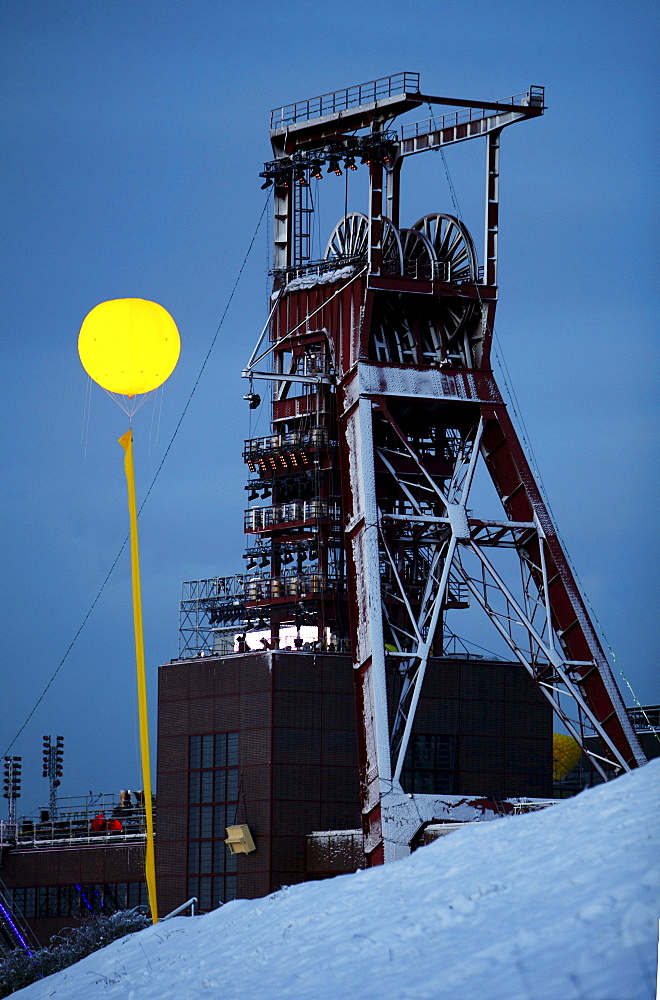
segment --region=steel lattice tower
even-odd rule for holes
[[[264,332],[243,375],[251,380],[272,381],[272,434],[246,442],[244,457],[252,473],[251,496],[271,497],[271,505],[246,511],[249,563],[269,570],[243,579],[244,608],[277,638],[281,626],[313,622],[326,642],[352,652],[355,673],[365,847],[373,864],[404,854],[421,822],[433,819],[438,797],[403,792],[401,774],[429,657],[447,651],[446,613],[469,606],[481,608],[522,669],[529,673],[604,779],[644,762],[617,685],[552,520],[493,375],[490,355],[497,295],[497,273],[500,133],[506,126],[543,115],[545,94],[539,86],[500,103],[423,96],[416,73],[404,73],[276,110],[271,119],[272,160],[264,166],[265,187],[274,186],[274,275],[272,308]],[[407,156],[480,137],[487,147],[483,267],[468,229],[453,215],[432,211],[406,229],[399,225],[400,170]],[[332,232],[323,261],[310,261],[310,179],[356,167],[370,171],[367,213],[346,214]],[[484,466],[501,501],[502,514],[496,520],[481,511],[472,488],[478,466]],[[444,105],[461,109],[393,130],[392,119],[422,105]],[[517,562],[517,585],[499,568],[498,557],[506,552]],[[395,705],[386,678],[394,663],[400,679]]]

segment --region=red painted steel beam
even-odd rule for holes
[[[491,110],[498,112],[506,112],[513,111],[524,114],[527,117],[535,117],[543,114],[544,108],[536,105],[528,105],[514,104],[503,102],[489,102],[450,98],[420,95],[421,103]]]
[[[515,521],[531,521],[536,511],[546,537],[547,546],[545,554],[548,580],[548,597],[554,626],[568,659],[579,661],[593,661],[598,667],[586,666],[574,667],[572,676],[604,730],[630,766],[636,767],[636,754],[622,727],[621,718],[626,716],[626,710],[613,677],[610,684],[606,684],[606,675],[611,672],[604,652],[550,516],[505,407],[500,404],[492,407],[483,406],[482,412],[486,422],[482,442],[482,454],[508,517]],[[539,566],[538,542],[536,535],[531,543],[522,547],[530,557],[533,566]],[[533,572],[538,585],[543,584],[540,569]]]

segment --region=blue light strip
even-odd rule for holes
[[[30,949],[27,943],[16,926],[9,911],[0,903],[0,910],[13,931],[16,937],[26,952],[32,957],[33,953]]]
[[[76,888],[79,892],[86,907],[93,913],[93,909],[90,905],[80,885],[76,884]]]

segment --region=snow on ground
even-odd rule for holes
[[[538,813],[465,827],[395,864],[329,880],[293,886],[264,899],[234,901],[205,916],[176,918],[116,942],[71,967],[13,995],[24,1000],[98,1000],[280,1000],[548,1000],[651,1000],[655,995],[658,918],[660,911],[660,764],[660,759],[635,772]]]

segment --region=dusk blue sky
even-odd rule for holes
[[[3,641],[0,753],[5,753],[67,651],[129,529],[120,437],[128,420],[103,391],[93,386],[89,419],[84,416],[88,382],[77,357],[77,334],[85,314],[102,300],[132,296],[157,300],[173,314],[182,336],[182,359],[156,404],[149,400],[134,420],[138,499],[143,498],[168,445],[210,346],[266,200],[258,174],[270,154],[268,127],[270,108],[403,70],[418,71],[425,93],[491,100],[544,84],[548,109],[541,119],[506,129],[502,142],[498,335],[558,527],[617,659],[642,703],[660,702],[657,666],[657,337],[652,336],[658,242],[654,125],[658,23],[655,3],[608,0],[447,0],[230,3],[221,0],[4,0],[0,7],[3,175],[2,245]],[[140,520],[145,624],[153,744],[157,665],[177,655],[180,582],[242,571],[243,438],[267,431],[267,412],[249,415],[240,374],[267,316],[268,228],[265,218],[211,357]],[[65,736],[64,796],[140,787],[129,561],[126,551],[59,674],[11,751],[24,757],[23,813],[48,802],[47,783],[41,777],[41,735]],[[406,165],[402,225],[430,211],[453,211],[442,159],[431,152]],[[446,158],[464,217],[472,229],[481,226],[483,147],[476,141],[446,150]],[[342,209],[326,178],[316,251],[321,250]],[[349,209],[365,210],[357,174],[349,195]]]

